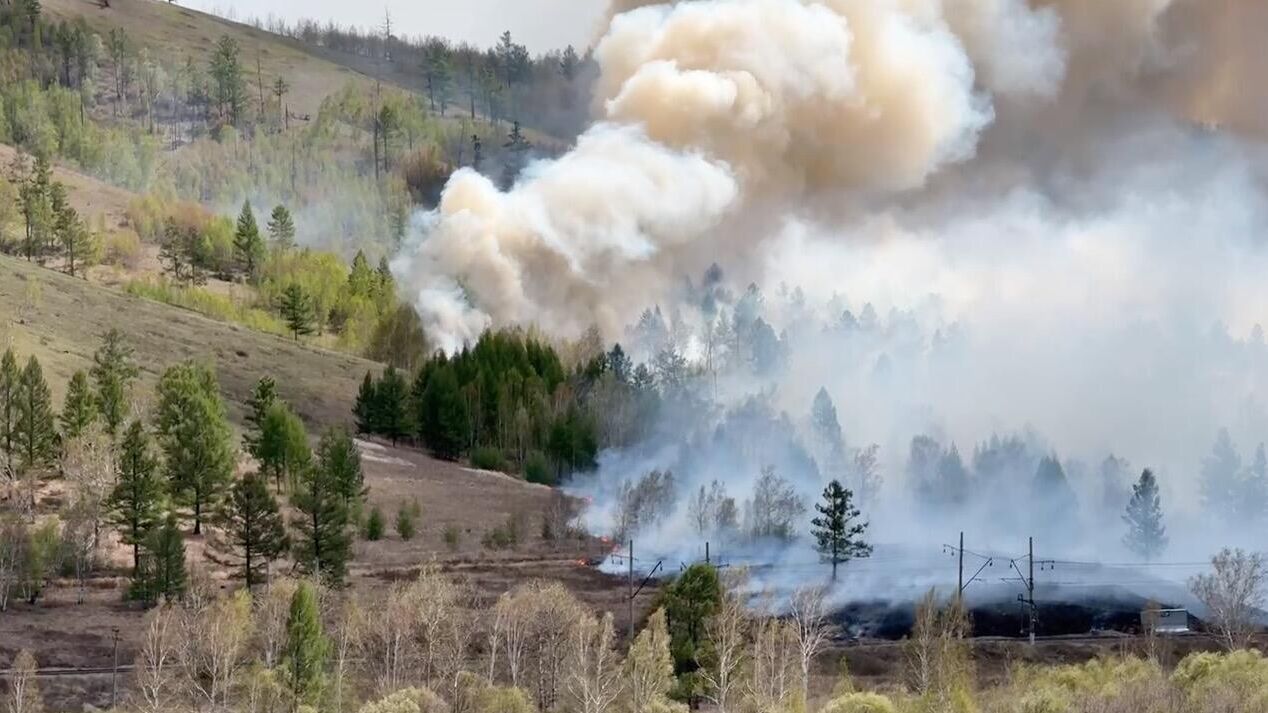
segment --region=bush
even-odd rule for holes
[[[406,688],[392,693],[377,701],[366,703],[359,709],[357,713],[442,713],[446,708],[444,702],[434,693],[427,689],[413,688]]]
[[[496,447],[488,446],[482,446],[474,449],[471,454],[470,460],[472,467],[483,470],[496,471],[505,471],[505,461],[501,453]]]
[[[452,551],[456,551],[460,545],[461,535],[461,529],[455,525],[448,525],[443,532],[443,540],[447,547]]]
[[[136,233],[130,230],[110,232],[106,237],[104,243],[104,263],[128,269],[135,269],[139,266],[141,257],[141,239]]]
[[[1252,705],[1248,710],[1265,710],[1268,705],[1268,661],[1260,652],[1253,650],[1240,650],[1225,654],[1206,652],[1191,654],[1180,661],[1170,679],[1194,704],[1200,705],[1203,700],[1219,698],[1223,694],[1234,693],[1239,700]]]
[[[412,504],[406,505],[402,505],[398,510],[395,524],[396,532],[402,539],[407,541],[412,539],[416,533],[416,520],[419,514],[419,507],[415,500]]]
[[[373,541],[381,540],[385,531],[385,519],[379,507],[375,506],[371,510],[366,520],[363,534],[366,540]]]
[[[544,454],[533,450],[526,459],[524,466],[524,477],[526,481],[544,485],[555,485],[555,478],[548,461]]]
[[[857,692],[843,695],[832,700],[821,709],[820,713],[895,713],[896,709],[893,703],[886,697],[878,694]]]

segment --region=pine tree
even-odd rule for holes
[[[267,228],[275,248],[285,250],[293,247],[296,230],[292,217],[288,209],[284,205],[278,204],[272,211]]]
[[[423,421],[419,432],[428,448],[439,458],[454,460],[467,448],[470,437],[469,410],[458,386],[453,368],[447,364],[435,369],[428,379],[420,409]]]
[[[357,433],[372,434],[378,432],[377,386],[372,374],[368,370],[360,387],[354,406],[353,411],[357,424]]]
[[[264,476],[273,478],[277,491],[281,492],[284,483],[288,483],[311,464],[312,457],[303,423],[287,404],[279,401],[270,406],[263,421],[256,456]]]
[[[139,371],[133,359],[133,350],[126,342],[121,332],[112,328],[104,336],[102,345],[94,354],[91,374],[96,385],[96,402],[107,433],[114,437],[126,417],[129,406],[129,394],[131,383],[139,376]]]
[[[297,342],[300,336],[312,334],[314,317],[311,301],[300,284],[291,282],[282,292],[279,310],[288,328],[294,334],[294,338]]]
[[[1242,468],[1242,460],[1227,430],[1220,429],[1210,455],[1203,460],[1200,487],[1203,503],[1211,515],[1218,518],[1234,517],[1237,511],[1239,496],[1239,484]]]
[[[322,436],[318,449],[318,466],[328,472],[349,513],[354,515],[360,511],[360,504],[367,492],[365,485],[359,450],[351,436],[343,429],[330,429]]]
[[[1128,530],[1123,543],[1132,551],[1148,562],[1165,550],[1168,540],[1166,536],[1161,508],[1159,488],[1155,477],[1150,469],[1144,469],[1138,482],[1132,486],[1133,493],[1122,520],[1128,525]]]
[[[257,450],[264,420],[270,407],[277,401],[276,385],[273,379],[267,375],[260,378],[253,389],[248,401],[248,412],[245,417],[247,428],[243,437],[244,449],[255,458],[260,458]]]
[[[125,432],[120,448],[117,482],[107,502],[110,522],[120,529],[121,541],[133,548],[133,573],[139,573],[142,564],[141,548],[152,530],[159,523],[163,507],[165,489],[157,470],[158,464],[150,449],[149,438],[140,422],[135,420]]]
[[[228,485],[234,463],[231,435],[224,406],[214,374],[208,368],[189,362],[168,368],[161,377],[157,388],[158,400],[156,423],[159,444],[164,454],[165,471],[173,494],[184,504],[192,509],[195,535],[201,534],[201,523],[220,501]]]
[[[95,396],[88,381],[87,374],[81,370],[74,373],[69,383],[60,418],[63,435],[67,440],[80,437],[96,418],[97,412]]]
[[[242,576],[248,590],[266,579],[269,564],[283,554],[289,545],[278,503],[268,489],[266,479],[257,473],[249,473],[233,485],[222,515],[221,523],[229,539],[228,546],[229,553],[240,562]]]
[[[293,558],[302,572],[309,575],[320,575],[332,584],[342,583],[350,553],[350,538],[348,532],[348,514],[341,494],[330,473],[321,467],[307,467],[300,472],[297,485],[291,495],[291,503],[297,512],[291,523],[297,533],[293,546]]]
[[[817,547],[822,559],[832,563],[832,579],[836,579],[838,565],[855,558],[865,558],[871,554],[872,547],[864,542],[862,538],[868,526],[868,522],[858,522],[861,513],[852,503],[853,492],[842,487],[838,481],[832,480],[824,490],[821,503],[815,506],[820,515],[812,520],[812,532],[817,542]]]
[[[408,405],[408,386],[398,370],[390,365],[385,371],[376,389],[376,396],[379,419],[379,433],[391,439],[393,444],[410,433],[410,417]]]
[[[322,631],[321,618],[315,590],[309,582],[301,582],[292,596],[286,628],[286,639],[281,666],[285,682],[292,695],[292,710],[315,699],[321,688],[324,662],[329,650],[329,643]]]
[[[0,453],[4,458],[4,466],[16,470],[15,428],[17,422],[18,406],[18,384],[21,373],[17,365],[16,357],[12,350],[8,348],[0,359]]]
[[[169,512],[162,526],[155,530],[150,537],[148,546],[151,563],[149,574],[150,580],[145,590],[151,602],[161,596],[168,602],[183,596],[186,584],[185,549],[175,513]]]
[[[57,458],[59,442],[50,389],[44,378],[39,362],[32,355],[19,376],[16,392],[16,415],[13,442],[16,449],[18,472],[30,474],[53,465]]]
[[[235,255],[243,266],[247,276],[253,278],[264,255],[265,247],[254,215],[248,199],[244,203],[237,222],[234,240],[234,249]]]

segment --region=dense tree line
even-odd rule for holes
[[[10,169],[14,195],[4,195],[5,191],[0,190],[0,202],[9,201],[9,207],[0,208],[0,252],[15,254],[42,265],[54,260],[73,277],[99,260],[100,247],[99,240],[88,224],[70,204],[67,186],[52,178],[52,169],[46,157],[37,155],[28,171],[25,159],[19,154]],[[6,213],[21,225],[12,237],[8,236],[4,225]]]

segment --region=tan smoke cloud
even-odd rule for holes
[[[1264,91],[1244,91],[1256,71],[1268,18],[1261,0],[698,0],[668,4],[613,0],[610,23],[597,45],[596,123],[563,158],[535,163],[507,193],[470,170],[454,174],[436,211],[421,219],[415,242],[393,263],[432,336],[449,349],[471,340],[487,326],[530,322],[562,335],[574,335],[595,322],[613,334],[642,308],[664,296],[688,256],[713,255],[741,265],[762,237],[728,228],[745,223],[745,213],[795,213],[805,198],[836,203],[915,193],[950,165],[971,173],[982,135],[993,122],[1014,139],[1001,150],[1012,153],[1056,127],[1073,141],[1100,116],[1089,108],[1106,98],[1207,122],[1262,125]]]

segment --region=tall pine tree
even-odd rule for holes
[[[817,547],[822,559],[832,564],[832,579],[836,581],[838,565],[855,558],[865,558],[871,554],[872,547],[862,539],[869,523],[857,521],[861,513],[852,503],[853,492],[842,487],[839,481],[832,480],[823,491],[822,500],[815,508],[821,514],[812,520],[812,533],[816,539]]]
[[[286,250],[294,246],[296,230],[292,217],[288,209],[283,205],[279,204],[273,208],[267,227],[273,246],[278,249]]]
[[[330,429],[322,436],[318,449],[319,467],[328,472],[354,521],[367,490],[364,483],[360,454],[351,436],[343,429]]]
[[[322,631],[321,617],[314,587],[309,582],[301,582],[292,596],[286,628],[286,637],[281,666],[285,682],[292,695],[292,710],[298,710],[299,706],[314,701],[321,688],[324,662],[329,649],[329,643]]]
[[[19,376],[16,393],[16,419],[13,426],[13,445],[16,450],[16,461],[17,471],[30,486],[27,496],[27,504],[33,514],[35,505],[35,487],[39,474],[56,462],[59,446],[59,439],[56,429],[56,417],[53,409],[50,389],[44,378],[39,362],[32,355]]]
[[[3,464],[9,469],[16,470],[16,453],[14,445],[15,427],[17,419],[17,405],[18,385],[20,374],[15,355],[12,350],[8,348],[0,359],[0,455],[4,460]]]
[[[447,364],[434,367],[428,378],[419,409],[421,418],[420,433],[426,445],[437,457],[455,461],[467,447],[470,439],[470,423],[468,406],[459,388],[453,368]]]
[[[377,385],[371,372],[367,371],[361,385],[354,405],[353,412],[356,419],[358,433],[367,434],[376,433],[378,429],[377,398]]]
[[[248,400],[248,412],[245,417],[247,428],[243,438],[245,450],[258,459],[257,449],[264,419],[270,407],[277,401],[276,386],[275,382],[270,376],[264,376],[257,381]]]
[[[299,283],[291,283],[284,288],[279,305],[279,311],[296,341],[303,335],[312,334],[314,318],[312,304],[310,298]]]
[[[233,561],[221,561],[239,568],[247,589],[266,581],[269,564],[282,555],[289,545],[278,503],[268,489],[266,479],[257,473],[249,473],[232,486],[230,495],[223,510],[221,524],[229,540],[218,547],[219,553],[230,556]]]
[[[165,487],[158,473],[158,463],[151,452],[149,438],[140,422],[135,420],[125,432],[120,446],[117,481],[107,501],[110,522],[119,529],[122,542],[132,547],[134,575],[140,572],[142,564],[141,549],[150,533],[159,522],[164,505]]]
[[[226,413],[214,374],[207,367],[187,362],[169,368],[159,380],[156,422],[159,443],[165,457],[164,464],[173,494],[192,511],[195,535],[200,534],[202,523],[220,501],[232,474],[234,456]]]
[[[69,383],[60,418],[63,436],[68,440],[80,437],[96,418],[97,414],[96,400],[85,372],[81,370],[74,373]]]
[[[186,586],[185,548],[175,512],[169,512],[166,517],[162,526],[156,529],[149,538],[148,553],[151,559],[148,575],[149,579],[148,585],[145,589],[151,602],[161,596],[166,601],[170,602],[183,596]]]
[[[338,486],[330,472],[323,468],[311,466],[300,471],[297,486],[291,494],[291,504],[297,512],[291,523],[297,534],[293,544],[293,558],[302,572],[309,575],[322,577],[333,585],[341,584],[346,573],[346,563],[350,556],[350,539],[348,531],[348,513]]]
[[[312,459],[307,436],[302,422],[286,403],[278,401],[270,406],[264,417],[255,454],[263,474],[267,477],[272,477],[278,492],[301,472],[310,465]]]
[[[133,359],[133,351],[119,330],[111,329],[104,335],[101,347],[94,353],[91,374],[96,386],[96,403],[107,433],[114,436],[127,416],[129,407],[130,386],[140,373]]]
[[[1132,486],[1133,493],[1122,519],[1129,528],[1123,542],[1132,552],[1140,556],[1147,562],[1153,559],[1165,550],[1168,540],[1166,536],[1161,507],[1159,487],[1155,477],[1150,469],[1144,469],[1137,483]]]
[[[245,201],[238,218],[234,239],[234,252],[248,277],[254,278],[265,253],[265,246],[260,234],[256,220],[249,201]]]
[[[379,433],[387,437],[395,444],[411,432],[409,406],[408,408],[409,388],[400,372],[392,366],[388,366],[376,388],[376,396],[379,419]]]

